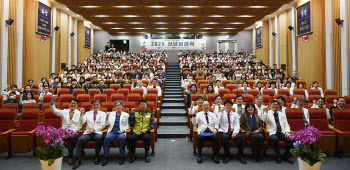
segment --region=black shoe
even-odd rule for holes
[[[276,161],[277,164],[281,164],[281,157],[279,156],[277,156]]]
[[[257,156],[253,154],[252,157],[253,162],[258,162],[258,158],[259,160],[258,156]]]
[[[213,161],[217,164],[219,164],[219,160],[217,155],[214,155],[213,157]]]
[[[247,163],[243,156],[239,158],[239,161],[243,164],[247,164]]]
[[[262,157],[260,156],[258,156],[257,161],[259,163],[261,163]]]
[[[100,157],[99,156],[95,156],[95,160],[94,161],[95,165],[98,165],[100,162]]]
[[[136,158],[134,154],[133,153],[130,155],[129,162],[129,163],[133,163],[134,162]]]
[[[202,155],[200,154],[198,154],[197,159],[197,163],[202,163]]]
[[[225,164],[227,164],[229,161],[229,156],[225,156],[223,162]]]
[[[75,161],[73,165],[72,169],[77,169],[81,164],[81,160],[75,160]]]
[[[120,157],[119,161],[119,165],[123,165],[125,161],[124,157]]]
[[[294,160],[289,156],[290,157],[284,156],[284,160],[289,163],[292,164],[294,164]]]
[[[102,164],[102,166],[106,166],[108,164],[109,158],[108,157],[104,157]]]
[[[145,161],[148,163],[151,161],[150,158],[149,154],[145,154]]]

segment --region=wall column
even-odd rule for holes
[[[253,37],[252,40],[253,47],[252,48],[253,52],[252,50],[253,55],[256,55],[256,30],[254,26],[252,36]]]
[[[74,21],[74,34],[75,32],[74,41],[74,48],[73,50],[74,54],[73,58],[74,56],[74,65],[78,66],[77,65],[77,42],[78,34],[78,30],[77,25],[78,27],[77,20],[76,18]]]
[[[68,38],[68,48],[67,53],[68,51],[67,58],[67,66],[70,70],[72,64],[71,63],[71,38],[70,33],[72,32],[71,28],[72,22],[72,18],[73,17],[69,16],[68,23],[68,36],[67,34]],[[73,35],[76,36],[78,35]]]
[[[326,63],[326,89],[332,89],[334,88],[333,71],[333,36],[332,23],[334,22],[332,19],[332,7],[331,9],[332,4],[332,0],[325,0],[325,43]]]
[[[0,58],[1,56],[0,63],[0,67],[1,65],[0,72],[0,81],[1,79],[0,89],[1,91],[5,89],[7,84],[8,58],[8,25],[4,21],[9,19],[9,0],[1,0],[1,16],[0,23],[1,21],[0,36]]]
[[[90,48],[91,52],[90,50],[90,54],[89,58],[92,57],[90,56],[94,54],[94,31],[91,27],[91,33],[90,31],[91,35],[91,39]]]
[[[297,63],[296,58],[297,60],[296,53],[296,39],[295,34],[296,30],[295,21],[295,7],[291,8],[291,26],[295,29],[291,30],[292,48],[292,59],[293,71],[297,71]]]
[[[273,64],[273,44],[272,29],[272,21],[270,18],[269,23],[269,66],[271,67]]]
[[[278,20],[278,16],[276,16],[275,19],[275,30],[276,34],[275,39],[275,46],[276,60],[275,59],[276,63],[274,64],[277,64],[277,68],[280,68],[280,64],[279,59],[280,61],[279,54],[279,27]]]
[[[341,38],[341,64],[342,84],[342,96],[346,96],[350,94],[350,80],[349,75],[350,77],[349,70],[349,31],[348,18],[349,20],[348,13],[348,0],[340,0],[340,19],[344,21],[340,28]]]
[[[23,21],[24,15],[23,16],[24,10],[24,0],[17,0],[16,20],[15,23],[16,21],[16,69],[15,80],[16,84],[18,87],[22,87],[23,66],[23,27],[24,19]]]
[[[52,10],[53,11],[52,14],[52,24],[53,22],[52,27],[53,27],[52,29],[51,46],[51,73],[55,73],[55,60],[56,48],[55,44],[56,46],[56,30],[54,29],[57,25],[56,24],[56,13],[57,11],[55,7],[53,7]]]

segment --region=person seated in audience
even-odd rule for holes
[[[327,118],[329,122],[333,121],[331,120],[331,116],[328,107],[327,109],[327,105],[325,103],[325,99],[323,97],[319,97],[317,100],[313,100],[313,106],[312,104],[311,108],[321,108],[326,109]]]
[[[63,83],[60,82],[56,83],[56,87],[54,93],[56,95],[57,95],[59,90],[62,89],[62,84]]]
[[[125,112],[122,111],[123,107],[124,106],[123,101],[119,100],[114,103],[116,111],[111,112],[107,114],[107,120],[106,125],[110,125],[109,126],[106,137],[105,137],[103,146],[104,150],[104,158],[102,162],[102,166],[108,165],[107,164],[109,160],[109,155],[110,147],[111,143],[115,140],[117,140],[119,145],[119,150],[120,154],[119,163],[120,165],[124,164],[125,159],[124,158],[125,149],[126,143],[126,132],[129,128],[128,120],[129,118],[129,114]]]
[[[288,108],[284,106],[285,98],[283,96],[279,96],[275,99],[280,103],[281,107],[280,108],[280,112],[287,113],[284,111]]]
[[[245,106],[243,103],[243,99],[244,99],[242,95],[237,95],[236,98],[236,104],[233,104],[233,109],[234,107],[236,114],[237,112],[239,116],[241,116],[242,110],[243,108],[244,110]]]
[[[19,103],[19,101],[20,100],[16,99],[16,93],[12,91],[11,91],[8,96],[10,97],[6,98],[8,99],[4,101],[4,104],[9,103]]]
[[[37,89],[38,87],[37,86],[33,86],[33,80],[31,79],[29,79],[28,82],[29,87],[32,89],[33,88]]]
[[[279,89],[283,89],[283,83],[282,85],[281,80],[282,79],[278,78],[276,80],[276,89],[278,90]]]
[[[99,156],[101,148],[103,144],[102,133],[103,130],[107,124],[106,117],[107,119],[107,114],[104,112],[100,110],[100,107],[101,101],[97,99],[95,99],[91,102],[92,108],[93,110],[89,111],[85,113],[85,108],[81,109],[81,114],[83,114],[82,123],[82,124],[86,123],[86,128],[82,136],[79,137],[77,141],[75,152],[75,160],[74,164],[72,168],[77,169],[81,164],[81,159],[83,152],[84,147],[87,142],[90,141],[94,141],[95,143],[95,158],[94,162],[97,166],[100,162],[100,158]]]
[[[261,117],[263,116],[263,112],[265,108],[268,108],[268,106],[263,105],[263,97],[259,95],[258,94],[255,98],[255,103],[254,107],[255,106],[254,110],[256,109],[259,116]]]
[[[160,77],[162,77],[162,79],[166,79],[165,72],[164,74],[163,69],[158,69],[157,72],[156,76],[157,75]]]
[[[53,84],[52,82],[53,88],[54,89],[56,89],[56,86],[58,82],[61,82],[61,77],[55,77]]]
[[[191,102],[191,106],[189,108],[189,115],[193,115],[196,111],[197,110],[201,108],[203,108],[203,102],[204,100],[202,96],[198,96],[196,99],[197,104],[195,107],[195,101],[193,101]]]
[[[217,94],[212,85],[208,85],[207,88],[207,90],[205,90],[204,95],[204,100],[207,100],[207,95],[210,94]]]
[[[305,96],[307,102],[308,100],[308,92],[305,88],[303,83],[301,82],[300,81],[297,85],[297,89],[301,89],[305,91]]]
[[[80,77],[79,80],[78,86],[79,85],[81,87],[83,87],[85,83],[85,78],[84,77]]]
[[[281,106],[279,102],[277,100],[273,100],[271,103],[272,106],[272,110],[268,110],[270,111],[264,113],[262,120],[265,122],[267,131],[269,131],[270,139],[271,142],[276,153],[276,161],[279,165],[280,164],[282,159],[281,157],[280,150],[280,146],[279,141],[283,141],[286,142],[287,146],[284,153],[283,159],[289,163],[294,164],[294,160],[291,157],[290,149],[294,148],[293,147],[293,142],[290,138],[290,127],[287,120],[285,113],[279,111]]]
[[[134,112],[134,109],[131,110],[131,113],[129,117],[129,126],[132,127],[132,133],[129,138],[130,155],[129,162],[132,163],[136,160],[135,154],[136,142],[138,140],[143,140],[144,142],[145,156],[145,160],[146,162],[150,162],[149,150],[150,148],[150,131],[155,128],[155,121],[153,113],[147,110],[147,101],[144,99],[139,100],[140,110]]]
[[[77,108],[79,101],[75,98],[71,98],[69,101],[69,109],[60,110],[56,109],[55,104],[55,102],[58,96],[57,95],[53,95],[50,102],[50,109],[52,113],[60,117],[62,121],[62,128],[67,128],[69,132],[70,131],[73,131],[75,134],[64,139],[68,141],[68,162],[70,166],[74,163],[73,160],[73,154],[76,143],[78,132],[82,127],[83,123],[83,115]]]
[[[203,104],[203,111],[200,112],[199,113],[197,109],[193,114],[193,116],[192,123],[198,127],[197,130],[198,131],[197,144],[198,154],[197,159],[197,163],[202,163],[202,152],[203,144],[205,139],[209,139],[212,141],[213,157],[214,162],[218,164],[219,162],[218,155],[218,151],[217,147],[218,143],[218,134],[217,136],[219,125],[217,118],[215,114],[209,111],[210,105],[209,101],[204,101]]]
[[[9,85],[6,86],[6,90],[5,88],[4,91],[2,93],[3,96],[9,96],[10,93],[13,92],[16,94],[14,95],[20,95],[20,92],[17,91],[17,85],[16,84],[12,84],[11,87],[11,89],[7,92],[8,87],[9,89]]]
[[[215,82],[216,84],[216,77],[214,75],[212,78],[208,80],[209,83],[208,84],[213,86],[214,87]]]
[[[23,105],[20,107],[22,108],[24,104],[29,103],[37,103],[35,102],[37,101],[32,98],[34,97],[32,92],[27,92],[25,96],[25,100],[23,100],[24,93],[23,95],[23,92],[20,96],[19,105]]]
[[[147,87],[148,89],[153,88],[157,89],[157,94],[159,100],[161,95],[162,97],[162,91],[159,85],[158,84],[158,80],[157,79],[153,79],[152,82],[152,84],[151,84]]]
[[[55,82],[56,74],[55,73],[51,73],[50,76],[49,83],[52,84]]]
[[[103,95],[103,90],[107,88],[104,84],[104,82],[105,81],[101,80],[100,79],[99,84],[94,88],[99,89],[101,95],[102,93]]]
[[[67,82],[67,86],[66,89],[67,87],[70,91],[70,94],[73,94],[73,90],[75,89],[79,89],[82,88],[77,85],[77,81],[78,80],[74,79],[72,80],[72,84],[68,84]]]
[[[270,84],[270,88],[266,88],[268,89],[272,89],[274,91],[274,95],[277,95],[278,93],[278,88],[277,90],[275,81],[271,81]]]
[[[163,85],[163,82],[161,78],[161,76],[160,78],[157,74],[156,76],[155,74],[154,79],[159,80],[157,82],[161,89],[162,90],[163,90],[163,86],[162,88]]]
[[[303,106],[305,106],[305,102],[306,102],[305,98],[301,97],[295,98],[297,97],[294,97],[293,101],[293,105],[292,103],[291,108],[301,108],[303,112],[304,118],[304,123],[306,127],[309,126],[310,120],[309,122],[309,118],[308,109]]]
[[[119,76],[117,82],[116,80],[115,84],[120,84],[120,88],[123,88],[124,83],[123,80],[122,76]]]
[[[45,85],[49,85],[49,83],[46,78],[47,77],[43,77],[38,83],[38,90],[39,96],[41,92],[42,92],[43,88]]]
[[[215,96],[214,101],[216,102],[212,105],[213,111],[213,113],[218,117],[220,110],[220,109],[224,108],[224,105],[222,103],[222,97],[220,95],[216,95],[218,96]]]
[[[97,76],[93,76],[93,79],[91,83],[92,85],[96,85],[100,83],[99,82]]]
[[[218,118],[218,122],[220,127],[219,132],[223,132],[222,137],[223,144],[224,150],[224,163],[228,163],[230,158],[230,149],[229,151],[230,145],[230,140],[235,140],[237,145],[238,150],[237,154],[238,156],[238,160],[243,164],[247,164],[246,160],[244,158],[243,151],[244,147],[243,138],[241,134],[239,134],[240,130],[240,116],[235,112],[232,109],[233,102],[227,99],[224,103],[224,109],[219,112]]]
[[[293,70],[292,75],[291,79],[292,78],[294,84],[296,84],[296,81],[299,80],[300,80],[297,76],[297,75],[296,71],[294,71]]]
[[[290,81],[287,81],[286,83],[286,87],[282,88],[285,89],[289,90],[289,93],[291,97],[293,94],[294,87],[293,89],[292,84]]]
[[[182,82],[183,86],[183,87],[187,93],[187,88],[188,84],[194,84],[196,83],[192,81],[194,81],[192,76],[190,74],[189,76],[188,74],[187,79],[183,80],[183,84]]]
[[[319,87],[319,83],[316,81],[314,81],[312,87],[310,87],[310,90],[313,89],[319,90],[322,98],[324,98],[324,94],[323,91],[321,87]]]
[[[191,103],[191,94],[200,94],[199,90],[198,92],[197,89],[197,85],[196,84],[192,84],[190,88],[190,91],[186,93],[186,97],[187,95],[186,100],[187,106],[190,107]]]
[[[236,84],[238,90],[240,88],[243,82],[241,79],[241,76],[236,76],[236,81],[232,80],[231,83],[232,84]]]
[[[256,103],[255,105],[251,102],[250,102],[246,104],[245,111],[240,118],[240,122],[241,126],[244,130],[247,138],[251,142],[252,154],[252,159],[254,162],[258,162],[260,163],[262,159],[262,153],[264,145],[264,137],[262,133],[263,129],[263,120],[262,122],[261,118],[260,114],[255,114],[256,107],[255,109]],[[263,117],[263,112],[262,115]]]
[[[39,103],[39,108],[41,108],[41,106],[43,99],[45,95],[52,95],[51,91],[50,93],[49,90],[50,89],[49,86],[44,86],[43,92],[39,95],[39,99],[40,105]]]
[[[263,93],[263,91],[264,87],[262,87],[262,83],[259,81],[258,80],[256,89],[259,90],[259,95],[262,95]]]
[[[252,88],[248,87],[248,83],[245,81],[243,81],[243,86],[238,89],[243,89],[244,90],[244,94],[248,94],[248,90]]]
[[[219,89],[225,89],[223,85],[222,85],[220,80],[217,80],[213,87],[214,87],[214,90],[216,94],[219,94]]]
[[[84,90],[85,88],[85,94],[88,94],[89,89],[93,89],[94,87],[89,83],[91,82],[89,78],[88,77],[85,81],[85,83],[82,87]]]
[[[333,106],[331,106],[330,111],[331,118],[333,119],[333,115],[332,110],[335,108],[346,108],[346,99],[343,97],[338,97],[336,101],[335,99],[334,102]]]

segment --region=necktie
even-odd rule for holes
[[[259,93],[261,96],[261,87],[257,88],[259,89]]]
[[[282,133],[281,126],[279,120],[279,118],[277,112],[275,113],[274,114],[275,121],[277,128],[276,134],[281,134]]]
[[[72,110],[70,113],[70,120],[72,120],[74,113]]]
[[[231,130],[230,117],[230,113],[227,114],[228,120],[228,125],[229,123],[228,130],[228,134],[230,135],[231,134]]]
[[[153,88],[156,88],[156,86],[153,86]]]
[[[94,123],[95,123],[97,112],[94,112]]]
[[[208,126],[209,122],[208,115],[209,114],[205,113],[207,124]],[[206,132],[211,132],[209,128],[207,127],[205,131]]]

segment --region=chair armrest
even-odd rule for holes
[[[78,132],[78,137],[80,137],[83,133],[85,131],[85,127],[82,127]]]
[[[269,131],[268,130],[264,128],[263,131],[264,129],[264,137],[265,141],[269,144]]]
[[[10,129],[10,130],[3,132],[2,135],[4,136],[11,133],[15,131],[17,129]]]
[[[156,118],[160,118],[160,108],[157,108],[156,113]]]
[[[243,138],[244,144],[246,140],[246,135],[245,130],[241,128],[240,131],[241,134]]]
[[[28,133],[32,135],[35,134],[36,132],[36,130],[35,129],[31,131]]]
[[[335,129],[331,129],[338,134],[343,135],[344,133],[343,132],[339,130],[334,128]]]

